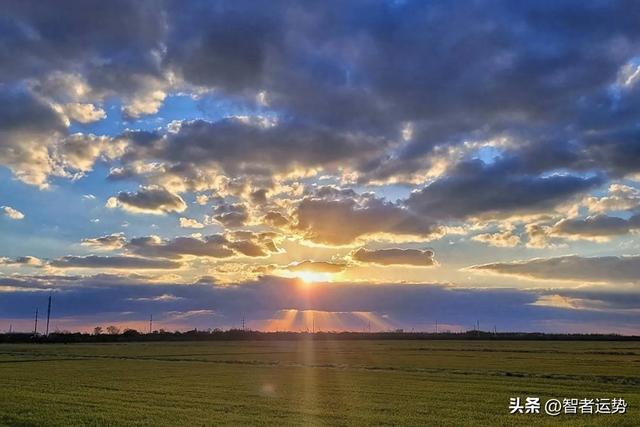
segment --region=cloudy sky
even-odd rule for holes
[[[441,2],[405,1],[271,2],[77,1],[56,2],[12,1],[3,3],[0,32],[0,329],[30,329],[35,308],[45,311],[47,296],[53,294],[53,329],[90,329],[96,325],[144,328],[151,313],[158,329],[239,327],[244,316],[249,327],[263,330],[306,329],[342,330],[435,329],[466,330],[478,320],[482,329],[545,331],[640,333],[640,3],[633,1]]]

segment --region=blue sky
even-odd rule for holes
[[[140,328],[152,312],[160,328],[175,329],[237,326],[239,312],[248,312],[252,328],[304,330],[310,317],[322,329],[357,329],[371,320],[378,330],[401,327],[430,330],[436,320],[454,330],[465,330],[476,321],[505,330],[579,331],[640,333],[640,182],[640,54],[639,5],[623,2],[454,3],[450,2],[190,2],[64,2],[56,4],[9,2],[0,23],[0,223],[0,328],[29,328],[32,311],[54,294],[57,328],[87,330],[100,323]]]

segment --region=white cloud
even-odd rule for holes
[[[72,120],[85,124],[94,122],[106,118],[106,114],[104,110],[90,103],[71,103],[64,105],[63,109],[66,115]]]
[[[11,219],[16,220],[21,220],[25,217],[23,213],[11,207],[7,206],[1,206],[0,208],[5,216]]]
[[[204,228],[204,225],[196,220],[196,219],[187,218],[182,216],[179,220],[180,224],[180,227],[185,228],[195,228],[197,229]]]

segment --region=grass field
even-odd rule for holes
[[[522,342],[452,341],[329,341],[235,342],[42,345],[0,345],[0,424],[13,426],[30,425],[253,425],[555,425],[640,425],[640,342]],[[508,401],[511,396],[539,396],[543,402],[549,398],[604,398],[623,397],[629,404],[625,415],[509,415]]]

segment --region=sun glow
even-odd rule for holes
[[[299,278],[306,283],[325,282],[332,280],[333,275],[332,273],[318,272],[305,271],[295,272],[295,277]]]
[[[370,331],[374,332],[391,330],[395,328],[395,323],[385,316],[373,312],[355,311],[333,311],[311,310],[286,309],[276,312],[274,317],[265,321],[259,328],[268,331],[304,331],[311,332],[334,331],[357,331],[361,332]]]

